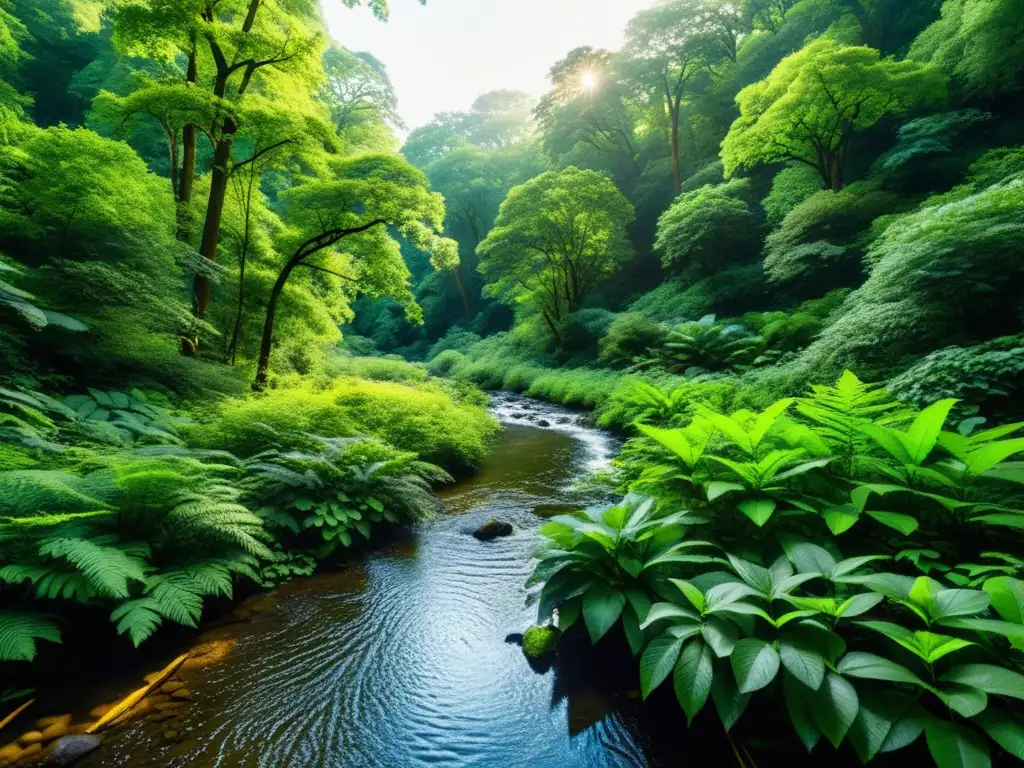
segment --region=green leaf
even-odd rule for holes
[[[911,706],[910,711],[894,723],[890,729],[880,750],[882,753],[895,751],[905,748],[917,740],[924,731],[927,723],[932,717],[916,704]]]
[[[990,664],[966,664],[952,668],[942,676],[941,680],[953,682],[979,689],[988,693],[1020,699],[1024,699],[1024,676],[1012,670]]]
[[[838,507],[834,507],[825,512],[824,518],[827,526],[833,534],[838,536],[850,529],[859,520],[859,513],[853,505],[843,505]]]
[[[744,501],[738,504],[737,508],[760,528],[770,519],[777,506],[775,501],[767,498],[757,499]]]
[[[644,652],[640,662],[640,676],[643,698],[646,699],[653,690],[659,686],[672,671],[680,655],[680,651],[685,641],[674,637],[666,633],[653,640]]]
[[[971,452],[967,465],[967,471],[972,475],[976,476],[988,471],[1009,457],[1024,451],[1024,438],[1018,438],[1007,440],[991,443]]]
[[[988,697],[984,691],[955,683],[939,682],[933,690],[946,706],[964,717],[972,717],[984,711],[988,704]]]
[[[900,513],[875,511],[866,511],[865,514],[884,525],[898,531],[904,535],[909,535],[919,528],[919,522],[913,517],[909,515]]]
[[[714,501],[724,495],[733,492],[744,491],[745,487],[741,484],[719,481],[712,481],[706,485],[705,489],[709,502]]]
[[[934,719],[930,719],[925,730],[928,748],[938,768],[989,768],[991,762],[987,746],[984,741],[976,732],[956,723]]]
[[[703,612],[705,607],[705,599],[703,593],[694,585],[684,580],[671,578],[668,580],[677,587],[687,599],[698,611]]]
[[[890,660],[873,654],[862,652],[851,652],[842,658],[837,667],[837,671],[844,676],[893,682],[908,683],[923,687],[928,687],[926,683],[909,669]]]
[[[809,542],[803,541],[784,539],[781,544],[787,556],[800,573],[817,573],[827,577],[832,573],[837,564],[835,558],[825,549]]]
[[[876,593],[862,593],[850,597],[838,606],[835,614],[840,617],[853,617],[861,615],[875,607],[884,599],[883,595]]]
[[[882,749],[895,722],[899,720],[913,702],[912,699],[887,690],[883,693],[870,693],[860,695],[858,713],[847,735],[848,740],[864,765],[874,758]]]
[[[940,624],[947,627],[999,634],[1008,638],[1012,641],[1017,640],[1024,640],[1024,626],[1003,621],[988,619],[962,618],[939,619]]]
[[[1024,760],[1024,724],[1011,714],[992,709],[988,709],[973,718],[974,722],[981,726],[992,740],[994,741],[1008,753],[1020,760]]]
[[[1005,576],[988,579],[983,586],[984,591],[989,595],[992,606],[1005,621],[1017,624],[1024,624],[1024,581]]]
[[[985,592],[978,590],[958,589],[940,590],[935,596],[929,611],[933,619],[974,615],[985,611],[989,605],[989,597]]]
[[[783,674],[783,689],[788,713],[792,724],[798,736],[809,754],[820,740],[821,733],[814,723],[812,713],[813,702],[812,697],[813,692],[801,683],[792,675],[787,672]]]
[[[910,455],[911,463],[918,465],[922,464],[934,448],[950,411],[958,401],[954,399],[942,399],[925,408],[917,417],[907,431],[904,443]]]
[[[700,630],[705,641],[719,658],[724,658],[731,655],[739,638],[739,630],[730,622],[717,617],[709,617]]]
[[[635,658],[643,649],[644,643],[644,632],[640,627],[636,612],[631,604],[625,607],[622,613],[621,618],[624,632],[632,654]]]
[[[816,725],[834,747],[838,747],[854,722],[859,709],[859,701],[854,687],[846,680],[836,673],[829,671],[818,691],[812,693],[812,716]]]
[[[721,722],[725,730],[729,731],[742,715],[745,710],[750,698],[749,694],[742,694],[737,687],[730,666],[721,661],[715,668],[711,691],[712,698]]]
[[[735,678],[741,693],[750,693],[765,687],[773,681],[779,671],[780,661],[779,655],[772,646],[757,638],[746,638],[737,642],[730,658]]]
[[[619,618],[626,601],[626,595],[620,591],[612,589],[603,584],[599,583],[590,587],[584,595],[582,609],[584,620],[589,632],[592,643],[597,643],[611,628]]]
[[[699,621],[699,616],[691,610],[674,603],[660,602],[652,605],[645,619],[640,625],[640,629],[646,629],[656,622],[667,619],[672,620],[684,619],[694,621]]]
[[[783,635],[779,641],[779,657],[785,669],[804,685],[813,690],[818,690],[821,685],[825,675],[825,661],[819,652],[812,648],[798,636],[792,635]]]
[[[710,647],[700,639],[695,639],[684,647],[680,654],[673,673],[673,682],[677,698],[687,717],[688,725],[705,704],[710,693],[713,679],[713,655]]]
[[[771,574],[768,569],[737,557],[731,554],[727,554],[728,559],[733,568],[744,582],[763,596],[767,596],[772,588],[773,582]]]

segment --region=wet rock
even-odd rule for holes
[[[19,738],[19,743],[24,746],[42,743],[44,737],[41,731],[28,731]]]
[[[550,427],[551,423],[547,420],[542,418],[541,419],[537,419],[535,423],[540,427]]]
[[[51,724],[42,731],[42,741],[48,742],[63,736],[67,735],[70,722],[70,717],[67,722],[58,721]]]
[[[556,423],[562,425],[569,424],[572,420],[566,416],[560,416],[556,418]]]
[[[43,744],[38,742],[26,746],[21,753],[19,760],[24,762],[32,759],[41,754],[43,750]]]
[[[185,688],[181,688],[174,691],[170,696],[174,699],[183,700],[187,700],[191,698],[191,692]]]
[[[480,526],[472,535],[480,541],[489,541],[495,538],[509,536],[513,533],[513,526],[507,522],[494,519],[490,519]]]
[[[60,723],[66,726],[71,724],[73,718],[71,714],[64,714],[66,715],[53,716],[40,718],[36,722],[37,727],[42,731],[55,724]]]
[[[179,735],[177,730],[166,730],[163,734],[164,739],[169,741],[173,741],[177,739]]]
[[[567,504],[561,503],[555,503],[553,504],[545,504],[539,505],[533,508],[532,512],[539,517],[546,519],[560,515],[571,514],[580,510],[580,505]]]
[[[44,764],[48,766],[66,766],[70,765],[99,747],[102,742],[99,737],[92,735],[68,735],[62,737],[52,744],[49,750]]]
[[[91,717],[99,718],[103,717],[113,709],[114,704],[102,704],[91,709],[89,713]]]
[[[0,747],[0,763],[12,762],[19,758],[22,752],[21,746],[16,742],[12,742]]]
[[[523,634],[522,649],[527,658],[536,661],[543,660],[553,653],[560,635],[560,630],[550,625],[536,625],[528,628]]]
[[[163,703],[170,701],[171,697],[167,694],[158,694],[149,697],[149,702],[152,706],[159,707]]]
[[[170,694],[177,690],[185,687],[184,683],[177,681],[172,680],[165,683],[160,687],[160,691],[164,693]]]

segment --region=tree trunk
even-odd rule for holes
[[[237,348],[240,332],[245,294],[245,286],[244,281],[247,262],[247,254],[250,242],[252,194],[256,173],[255,167],[251,167],[248,185],[246,193],[244,216],[245,220],[243,241],[239,261],[239,286],[236,315],[231,338],[225,354],[231,365],[235,365]]]
[[[295,265],[290,261],[283,269],[272,289],[268,303],[258,362],[256,378],[253,389],[260,392],[266,388],[275,322],[276,318],[277,303],[285,285]]]
[[[464,309],[465,317],[467,320],[471,318],[471,310],[468,296],[464,285],[460,275],[460,265],[457,265],[452,271],[457,287],[461,297]]]
[[[186,124],[182,130],[182,145],[181,150],[182,160],[177,189],[177,238],[183,242],[187,242],[191,237],[190,214],[190,207],[194,185],[197,153],[197,127],[192,124]],[[196,54],[194,47],[188,59],[187,82],[195,84],[197,80]]]

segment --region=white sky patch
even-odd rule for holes
[[[400,111],[410,130],[425,124],[439,111],[465,111],[480,94],[497,89],[516,89],[538,97],[548,89],[547,71],[571,49],[584,45],[616,50],[621,46],[625,25],[636,12],[653,5],[654,0],[429,0],[424,8],[415,0],[391,0],[391,20],[385,24],[377,21],[366,8],[349,10],[336,0],[321,0],[331,36],[350,50],[370,52],[386,65],[397,92]]]

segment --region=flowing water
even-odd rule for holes
[[[607,465],[616,448],[613,437],[586,426],[584,415],[500,394],[493,409],[505,428],[480,472],[441,493],[449,512],[337,572],[294,582],[269,596],[273,608],[240,627],[226,629],[231,649],[216,662],[188,674],[192,697],[178,741],[161,739],[162,726],[143,719],[111,735],[88,766],[311,766],[336,768],[443,766],[544,767],[668,765],[655,757],[646,737],[639,704],[623,690],[602,689],[603,670],[588,669],[581,676],[556,667],[544,673],[534,671],[509,637],[536,621],[535,609],[525,604],[525,586],[542,519],[533,511],[581,501],[572,484]],[[480,543],[469,534],[492,516],[514,524],[513,536]]]

